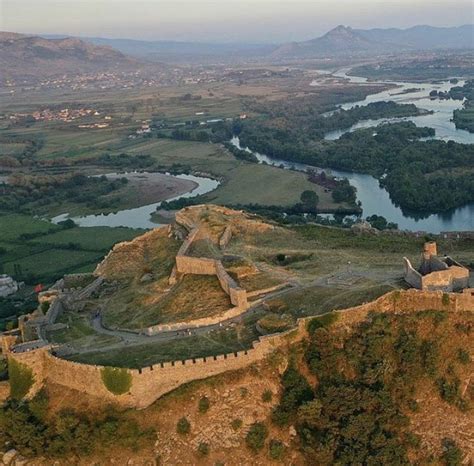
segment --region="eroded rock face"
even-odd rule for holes
[[[4,464],[8,466],[13,464],[13,462],[18,455],[18,453],[15,449],[11,449],[4,454],[2,459]]]

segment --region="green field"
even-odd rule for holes
[[[39,281],[50,283],[60,278],[67,273],[91,271],[114,244],[120,241],[128,240],[142,233],[142,230],[123,228],[110,228],[104,227],[64,229],[47,221],[23,215],[13,214],[0,215],[0,247],[5,250],[0,256],[0,263],[5,273],[12,275],[19,280],[23,280],[33,284]]]

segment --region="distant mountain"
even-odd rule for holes
[[[474,48],[474,25],[467,25],[459,27],[445,28],[440,28],[428,26],[417,26],[407,29],[381,29],[359,30],[340,25],[319,38],[297,43],[283,44],[271,53],[271,58],[308,58],[317,57],[366,55],[370,54],[412,50],[459,49]]]
[[[85,73],[98,71],[131,69],[137,65],[137,60],[109,47],[91,44],[76,38],[47,39],[40,37],[4,32],[0,32],[0,67],[3,79],[17,79],[26,82],[40,78],[45,78],[65,74]]]
[[[421,25],[405,29],[395,29],[397,28],[385,29],[355,30],[359,35],[372,42],[379,42],[395,44],[402,47],[413,49],[465,49],[474,48],[474,25],[466,25],[458,27],[436,27]]]
[[[150,61],[168,62],[193,61],[195,62],[213,60],[231,60],[235,58],[262,56],[266,55],[275,49],[275,45],[249,44],[238,44],[232,43],[226,44],[171,41],[151,41],[127,39],[87,38],[82,39],[86,41],[98,45],[102,45],[109,46],[125,54]]]

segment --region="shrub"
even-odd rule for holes
[[[292,326],[292,319],[287,316],[283,317],[275,314],[270,314],[265,316],[258,320],[257,325],[258,323],[259,330],[267,334],[270,333],[277,333],[282,332],[288,329]]]
[[[50,303],[49,301],[45,301],[41,303],[40,308],[43,313],[46,314],[50,307]]]
[[[457,353],[457,357],[460,363],[461,362],[463,364],[468,364],[470,361],[470,357],[469,352],[461,348],[459,348]]]
[[[287,370],[282,374],[281,381],[283,388],[283,392],[279,404],[272,413],[272,419],[274,423],[281,426],[287,424],[292,416],[294,416],[299,406],[308,401],[312,400],[314,396],[312,389],[305,377],[299,372],[294,363],[291,363]]]
[[[185,417],[181,417],[183,418],[180,418],[177,424],[177,433],[182,434],[180,435],[185,435],[189,433],[191,429],[191,425],[187,418]]]
[[[445,293],[443,293],[442,298],[442,304],[445,306],[449,305],[450,301],[450,299],[449,294]]]
[[[208,397],[205,396],[200,398],[198,406],[199,412],[203,414],[204,413],[205,413],[209,410],[210,404]]]
[[[272,399],[273,394],[271,390],[267,389],[263,392],[262,397],[262,401],[266,402],[270,402]]]
[[[3,381],[8,380],[8,369],[7,360],[5,359],[0,359],[0,381]]]
[[[203,456],[207,456],[209,453],[209,444],[205,442],[200,442],[198,446],[198,453]]]
[[[29,403],[29,409],[33,416],[40,421],[45,420],[48,410],[49,398],[47,394],[44,389],[41,389]]]
[[[442,458],[445,462],[447,466],[460,466],[462,463],[462,452],[453,440],[445,438],[442,443],[444,452],[443,453]]]
[[[313,334],[316,329],[321,328],[326,328],[332,325],[338,319],[338,315],[334,312],[329,313],[321,315],[323,316],[316,317],[309,321],[307,325],[307,329],[310,334]]]
[[[235,431],[239,430],[242,426],[243,423],[241,419],[235,418],[237,419],[232,420],[231,425],[232,429]]]
[[[106,367],[101,370],[101,377],[104,384],[107,389],[112,393],[116,395],[120,395],[126,393],[130,390],[132,383],[132,377],[130,373],[127,369],[123,368]]]
[[[12,399],[20,400],[26,396],[31,388],[34,382],[34,378],[32,369],[25,365],[11,358],[8,363],[8,370],[10,386],[10,395]]]
[[[268,435],[268,430],[265,424],[261,422],[256,422],[252,424],[246,436],[246,445],[254,452],[261,450],[264,446],[265,440]]]
[[[280,440],[276,439],[272,439],[270,440],[269,449],[269,455],[273,460],[277,460],[281,459],[285,452],[285,447],[283,443]]]

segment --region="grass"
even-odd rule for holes
[[[349,308],[372,300],[394,289],[387,285],[372,283],[367,283],[364,287],[354,288],[343,290],[333,287],[321,287],[317,286],[288,293],[272,300],[267,301],[270,308],[276,310],[280,313],[288,313],[297,318],[322,314],[333,310]]]
[[[104,323],[109,326],[138,329],[158,324],[178,322],[216,315],[232,307],[228,296],[222,289],[216,277],[210,276],[187,275],[168,292],[162,296],[152,285],[148,287],[133,285],[115,294],[106,304],[107,308],[104,314]]]
[[[58,249],[53,248],[46,251],[31,255],[12,262],[8,262],[4,264],[4,269],[6,274],[15,275],[14,263],[20,266],[24,275],[33,274],[39,277],[48,277],[55,274],[59,277],[66,273],[69,273],[75,270],[75,267],[89,265],[92,272],[95,263],[99,261],[104,254],[92,251],[82,251]]]
[[[29,216],[17,214],[11,214],[1,215],[0,213],[0,237],[3,243],[8,241],[17,240],[20,234],[43,233],[50,231],[57,231],[61,228],[47,221],[34,218]]]
[[[252,342],[259,337],[253,325],[254,319],[245,324],[228,330],[215,331],[203,336],[191,336],[169,342],[127,347],[120,351],[115,350],[77,354],[68,358],[74,361],[90,364],[107,365],[118,367],[139,368],[163,362],[223,354],[250,348]]]
[[[306,190],[316,191],[320,200],[319,205],[320,209],[335,209],[338,205],[332,201],[331,195],[325,192],[323,188],[308,181],[304,173],[289,171],[270,166],[242,163],[226,176],[226,182],[214,191],[202,197],[205,201],[217,204],[232,205],[241,204],[245,205],[255,203],[267,206],[273,205],[284,206],[291,206],[299,202],[301,193]]]
[[[97,251],[107,251],[111,245],[121,241],[129,240],[143,232],[142,230],[138,230],[127,228],[118,227],[114,228],[104,227],[89,227],[87,228],[76,228],[60,231],[40,238],[38,242],[44,244],[61,244],[66,245],[72,243],[77,244],[81,249]]]

